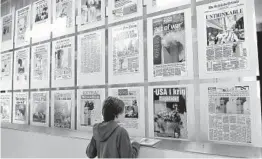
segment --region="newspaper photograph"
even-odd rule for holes
[[[34,14],[33,12],[34,19],[33,19],[35,23],[35,24],[39,24],[44,23],[46,22],[50,15],[49,16],[50,9],[48,5],[48,0],[40,0],[34,3],[34,12],[33,10]]]
[[[48,45],[49,44],[41,44],[32,48],[32,57],[30,58],[33,58],[31,68],[32,66],[32,75],[31,79],[35,81],[44,81],[48,80],[49,76],[49,57],[50,51]]]
[[[209,134],[208,136],[210,141],[218,141],[236,143],[251,143],[252,139],[251,138],[251,123],[250,100],[250,86],[236,86],[232,87],[208,87],[208,123],[209,121],[208,128]]]
[[[27,7],[17,10],[16,20],[17,18],[16,25],[16,46],[20,46],[26,44],[24,43],[29,43],[29,38],[30,24],[31,8],[32,7],[28,6]]]
[[[173,87],[171,88],[155,88],[154,87],[153,92],[154,124],[154,136],[157,137],[167,138],[182,139],[188,139],[188,126],[187,105],[187,88],[185,87]]]
[[[133,74],[138,73],[142,70],[139,70],[141,66],[139,66],[139,28],[138,23],[130,23],[128,24],[127,24],[112,28],[112,38],[113,66],[113,75],[118,75]]]
[[[81,91],[79,99],[80,99],[80,126],[83,127],[91,127],[95,124],[101,122],[102,122],[103,117],[102,116],[102,104],[103,102],[101,98],[101,93],[98,89],[97,91],[93,90],[84,90],[82,91]]]
[[[185,17],[184,13],[178,13],[180,14],[175,14],[159,18],[153,19],[152,23],[153,27],[153,77],[162,77],[183,76],[187,75],[186,59],[185,50],[186,44],[185,39],[186,41],[185,32]]]
[[[244,6],[239,3],[239,1],[232,1],[232,3],[229,3],[217,8],[216,7],[214,12],[211,5],[210,7],[211,9],[205,12],[206,28],[206,36],[207,40],[206,47],[206,69],[207,73],[225,72],[239,70],[245,70],[249,68],[248,63],[248,59],[249,57],[247,47],[245,28],[246,19],[244,19]],[[219,11],[216,10],[220,7]]]
[[[13,15],[11,14],[9,14],[3,17],[2,18],[2,42],[6,42],[7,41],[12,40],[13,32],[13,25],[12,27],[13,23]]]
[[[12,79],[12,63],[13,59],[12,52],[8,53],[1,54],[1,67],[0,80],[3,81]]]
[[[102,7],[102,0],[81,0],[81,25],[84,25],[100,21],[102,20],[102,11],[101,13]]]
[[[14,96],[14,117],[13,117],[15,122],[26,123],[27,121],[27,117],[28,113],[27,115],[28,103],[28,93],[15,93]]]
[[[24,49],[22,50],[18,50],[15,54],[15,60],[16,58],[15,64],[15,68],[14,68],[15,73],[15,77],[14,77],[16,82],[22,84],[27,83],[29,80],[29,51],[28,49]]]
[[[70,0],[54,0],[56,1],[55,5],[56,3],[56,16],[55,14],[56,18],[57,19],[61,19],[59,18],[64,19],[65,17],[66,21],[66,28],[70,28],[74,26],[74,17],[73,12],[72,14],[74,8],[73,7],[73,3],[75,3],[74,1]]]
[[[12,100],[11,96],[11,93],[2,93],[0,94],[0,98],[1,114],[1,122],[10,122],[11,120],[11,103],[12,105],[11,100]]]
[[[57,41],[55,41],[54,46],[55,51],[54,56],[55,56],[54,71],[54,80],[67,80],[72,78],[73,74],[72,72],[73,72],[74,67],[72,61],[72,60],[74,57],[74,56],[73,52],[75,48],[73,47],[71,38],[64,38],[66,39],[61,39]]]
[[[33,93],[32,94],[32,103],[31,107],[33,123],[39,123],[44,124],[48,123],[49,118],[48,113],[49,109],[49,93],[47,92],[35,92]]]
[[[72,93],[70,92],[60,92],[62,93],[56,92],[54,95],[54,127],[61,128],[65,128],[70,129],[72,124],[71,121],[72,103]]]
[[[111,0],[113,1],[112,6],[113,4],[112,9],[112,13],[114,18],[112,19],[117,19],[123,17],[123,16],[127,16],[138,12],[138,0]]]
[[[139,88],[121,88],[117,89],[114,89],[111,95],[117,97],[123,101],[125,105],[124,110],[124,119],[122,119],[123,121],[119,124],[127,129],[134,129],[138,130],[139,128],[139,118],[143,117],[139,113],[139,107],[141,107],[140,102],[140,93],[141,93]]]

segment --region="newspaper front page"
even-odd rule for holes
[[[12,98],[11,93],[2,93],[0,94],[0,98],[1,114],[1,122],[11,122],[11,110]]]
[[[29,78],[29,48],[27,48],[25,49],[19,50],[15,52],[15,56],[14,73],[14,87],[18,89],[19,88],[28,88]]]
[[[0,55],[1,56],[0,58],[1,62],[0,69],[1,69],[0,76],[0,82],[1,80],[0,86],[1,90],[10,89],[11,89],[12,85],[12,71],[13,57],[13,53],[11,52],[7,53],[5,53]]]
[[[138,0],[111,0],[113,1],[112,6],[113,4],[112,9],[113,7],[112,11],[113,19],[121,18],[121,17],[130,15],[138,12]]]
[[[71,129],[72,127],[72,115],[73,103],[72,103],[74,99],[73,100],[73,95],[71,91],[65,92],[67,91],[59,92],[59,91],[54,93],[54,105],[53,109],[54,111],[53,122],[54,127],[61,128]]]
[[[33,14],[34,20],[33,18],[34,24],[41,24],[47,22],[48,19],[50,15],[49,16],[50,10],[48,3],[49,3],[48,0],[40,0],[36,2],[35,1],[34,6]]]
[[[103,8],[102,7],[102,1],[104,0],[81,0],[81,25],[84,25],[92,23],[101,21],[102,19],[102,9],[105,9]]]
[[[13,25],[12,27],[13,23],[13,14],[9,14],[3,17],[2,18],[2,43],[8,41],[12,40],[13,32]]]
[[[31,64],[32,69],[32,73],[31,80],[33,81],[37,81],[39,82],[44,81],[42,82],[48,81],[49,75],[49,69],[50,61],[49,63],[50,57],[49,59],[50,51],[49,44],[41,44],[32,48],[32,66]]]
[[[183,76],[187,76],[187,72],[186,49],[185,21],[185,13],[180,13],[158,18],[152,20],[153,32],[153,77],[162,77]]]
[[[88,34],[84,35],[80,40],[81,40],[81,51],[80,49],[81,55],[81,68],[80,73],[83,74],[89,74],[98,73],[102,71],[102,45],[101,32],[94,32],[96,33]]]
[[[74,26],[74,18],[73,11],[74,7],[73,3],[75,3],[74,1],[70,0],[54,0],[56,1],[55,5],[56,9],[55,8],[56,14],[55,16],[56,20],[59,19],[66,19],[66,26],[64,27],[69,28],[70,28]]]
[[[112,45],[113,59],[113,75],[115,76],[117,75],[134,74],[141,72],[139,64],[139,53],[140,55],[139,48],[139,34],[138,23],[131,23],[123,25],[116,27],[115,26],[112,30]]]
[[[251,125],[250,96],[251,98],[250,90],[250,86],[246,86],[242,85],[243,86],[225,87],[208,87],[208,116],[209,114],[208,121],[209,121],[208,128],[209,133],[208,137],[210,141],[218,141],[236,143],[252,143]]]
[[[27,123],[28,115],[28,94],[27,92],[24,92],[20,93],[14,93],[14,100],[13,105],[14,103],[13,114],[13,122],[16,123],[21,124],[25,124]]]
[[[188,127],[187,106],[187,88],[185,87],[171,87],[169,88],[154,88],[153,91],[154,96],[153,96],[154,118],[154,136],[157,137],[171,138],[178,139],[188,139]]]
[[[29,44],[30,40],[30,34],[29,36],[30,26],[31,8],[31,6],[30,5],[18,10],[17,9],[16,16],[16,36],[15,43],[16,47],[24,46],[25,45]]]
[[[251,1],[241,0],[226,0],[212,3],[197,7],[198,13],[198,31],[203,33],[206,35],[198,37],[199,42],[199,46],[200,72],[200,76],[204,78],[210,77],[235,76],[251,75],[256,73],[257,69],[257,54],[256,43],[254,44],[251,42],[256,34],[254,30],[253,18],[253,14],[249,13],[248,9],[250,9],[253,5]]]
[[[142,93],[139,88],[120,88],[118,89],[113,89],[111,93],[113,93],[110,95],[117,97],[123,101],[125,105],[124,110],[125,115],[120,124],[121,125],[127,129],[132,129],[137,131],[139,128],[139,118],[142,118],[143,116],[144,115],[140,113],[140,107],[143,105],[140,105],[140,93]]]
[[[78,93],[78,100],[79,104],[78,111],[80,114],[80,128],[88,128],[86,127],[92,128],[94,124],[99,123],[103,121],[102,112],[102,105],[104,98],[104,92],[98,89],[96,90],[89,90],[85,89],[87,90],[79,90]]]
[[[31,112],[31,116],[32,124],[39,125],[47,125],[49,120],[49,93],[47,92],[33,92],[31,97],[32,99]]]
[[[72,59],[74,59],[74,49],[71,38],[66,38],[64,39],[63,39],[55,41],[54,46],[55,51],[53,56],[55,56],[55,62],[53,66],[54,70],[54,80],[65,80],[72,79],[74,66],[73,67]]]

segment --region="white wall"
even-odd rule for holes
[[[79,139],[66,137],[52,136],[45,134],[36,133],[30,132],[25,132],[9,129],[5,129],[1,128],[1,158],[27,158],[31,157],[38,158],[86,158],[85,151],[86,147],[89,142],[88,140]],[[140,153],[139,157],[144,158],[215,158],[218,156],[214,156],[201,154],[182,152],[171,151],[159,150],[151,148],[142,147]]]

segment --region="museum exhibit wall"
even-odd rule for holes
[[[261,31],[262,15],[259,9],[262,4],[259,0],[166,0],[165,3],[159,0],[122,0],[118,1],[88,0],[6,0],[1,2],[1,59],[0,85],[1,111],[2,153],[5,157],[12,155],[11,151],[20,152],[7,141],[15,140],[18,136],[23,138],[20,144],[24,149],[23,157],[29,157],[31,149],[21,145],[45,141],[45,148],[54,142],[69,143],[76,146],[79,142],[78,150],[73,152],[73,157],[84,157],[84,149],[92,135],[92,125],[103,120],[101,111],[103,100],[109,96],[115,96],[123,100],[125,104],[125,115],[120,124],[126,128],[132,140],[139,140],[146,138],[152,140],[143,140],[143,145],[151,145],[147,148],[143,147],[140,156],[149,158],[152,151],[163,152],[163,157],[172,157],[172,155],[197,155],[195,153],[233,157],[261,157],[262,138],[260,80],[257,40],[257,31]],[[44,157],[46,153],[35,154],[34,157]],[[66,153],[62,155],[54,153],[60,157],[67,157]]]

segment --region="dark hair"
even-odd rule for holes
[[[115,97],[109,97],[106,99],[105,100],[103,104],[102,112],[104,121],[107,122],[115,119],[119,114],[123,113],[124,109],[124,102],[121,100]]]

